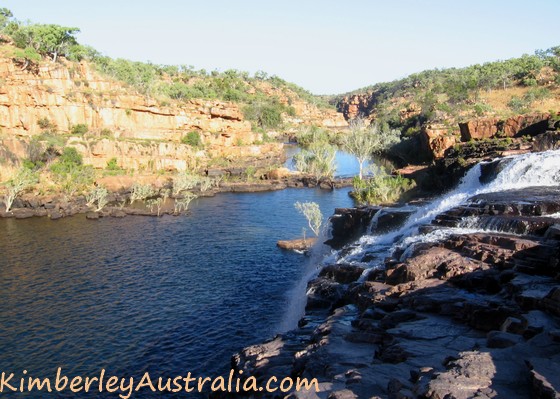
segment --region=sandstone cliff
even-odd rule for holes
[[[32,137],[46,133],[63,137],[67,145],[77,148],[84,157],[85,162],[97,168],[104,168],[110,159],[117,158],[118,165],[128,169],[167,170],[181,170],[214,157],[223,157],[231,161],[240,158],[268,158],[272,155],[281,155],[281,144],[262,145],[263,135],[252,131],[251,123],[245,119],[239,104],[213,100],[197,100],[177,101],[140,95],[125,84],[100,76],[88,62],[74,63],[61,59],[58,63],[43,61],[37,67],[24,70],[6,55],[0,57],[0,146],[7,155],[2,159],[9,163],[27,157],[27,145]],[[344,117],[335,111],[322,109],[301,99],[296,93],[276,88],[262,81],[266,93],[295,108],[295,116],[284,115],[285,122],[292,125],[313,124],[325,127],[340,127],[346,125]],[[181,143],[181,139],[193,131],[198,133],[204,146],[204,152]],[[72,128],[78,125],[86,125],[89,131],[86,135],[72,135]],[[0,175],[0,181],[6,178]]]

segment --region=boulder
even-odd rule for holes
[[[492,386],[492,379],[496,373],[496,368],[494,364],[490,353],[473,351],[474,352],[462,352],[457,360],[450,362],[448,366],[448,371],[439,374],[429,383],[427,392],[425,396],[431,399],[441,399],[446,398],[465,399],[477,397],[476,393],[480,390]]]
[[[501,331],[490,331],[487,336],[487,348],[507,348],[515,345],[523,341],[521,336]]]
[[[519,115],[511,117],[500,123],[498,126],[499,131],[506,137],[518,137],[527,135],[532,136],[543,133],[548,129],[550,114],[548,113],[531,113],[533,114]]]
[[[317,239],[315,236],[310,238],[304,238],[306,239],[301,238],[292,240],[281,240],[277,242],[277,247],[288,250],[294,250],[303,251],[307,250],[311,247],[316,243]]]
[[[498,130],[498,126],[499,118],[479,118],[464,122],[459,124],[460,131],[461,135],[461,140],[466,143],[467,141],[493,137],[497,134]]]
[[[450,133],[448,127],[441,125],[428,125],[421,130],[421,141],[425,151],[428,153],[431,159],[439,159],[443,158],[447,149],[454,146],[457,141],[457,137]]]
[[[519,137],[528,135],[533,136],[546,132],[548,128],[550,118],[550,114],[546,113],[531,113],[533,114],[518,115],[502,120],[495,118],[479,118],[458,124],[461,132],[461,141],[466,142],[472,140],[478,140],[488,138],[493,138],[497,136],[504,137]]]
[[[365,269],[363,267],[350,265],[329,265],[324,267],[319,274],[319,277],[324,277],[332,280],[337,282],[341,284],[348,284],[355,281],[359,279]]]

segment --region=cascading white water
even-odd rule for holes
[[[281,333],[291,330],[297,326],[298,322],[305,314],[307,283],[311,280],[316,277],[320,270],[317,266],[322,263],[326,257],[325,252],[328,248],[323,242],[332,237],[330,229],[327,230],[323,229],[315,245],[309,251],[309,257],[306,263],[303,278],[299,280],[297,284],[289,291],[287,296],[288,302],[287,311],[280,323],[277,330]]]
[[[410,209],[416,209],[402,227],[384,234],[376,235],[366,234],[355,244],[353,250],[333,251],[326,255],[322,252],[314,252],[307,266],[305,276],[290,293],[289,309],[280,327],[281,332],[287,331],[295,327],[299,319],[304,313],[306,299],[305,294],[308,281],[318,274],[317,266],[336,263],[359,264],[366,267],[362,279],[374,268],[381,267],[385,258],[391,255],[397,245],[408,249],[417,243],[438,241],[452,234],[466,234],[482,231],[474,226],[465,225],[458,228],[442,228],[424,235],[417,235],[418,227],[431,221],[437,215],[462,204],[469,198],[479,194],[518,189],[535,186],[560,186],[560,150],[538,153],[533,153],[510,157],[509,162],[492,182],[485,184],[480,183],[481,164],[476,165],[468,171],[456,188],[425,206]],[[363,261],[367,254],[372,260]],[[371,223],[377,223],[377,217]],[[401,257],[406,258],[407,251]]]
[[[479,194],[524,188],[534,186],[555,186],[560,185],[560,150],[537,153],[532,153],[509,157],[510,161],[498,174],[494,180],[487,184],[480,183],[481,164],[476,165],[468,171],[457,188],[425,206],[418,208],[416,212],[412,214],[401,228],[382,235],[365,235],[359,241],[357,246],[346,255],[342,255],[337,258],[337,263],[363,264],[369,268],[379,267],[385,257],[390,255],[396,242],[416,235],[418,226],[428,223],[436,216],[463,203],[469,198]],[[373,260],[363,261],[364,256],[369,254]],[[416,238],[412,241],[418,242],[423,240]],[[425,239],[431,239],[428,235]]]

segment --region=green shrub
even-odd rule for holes
[[[332,178],[336,169],[335,161],[336,149],[328,143],[317,142],[312,144],[306,149],[304,149],[293,157],[293,162],[296,170],[313,176],[317,182],[324,178]]]
[[[248,105],[243,108],[243,112],[246,119],[255,122],[258,127],[269,129],[274,129],[280,127],[283,121],[282,118],[282,113],[287,111],[291,107],[287,107],[275,100],[269,102],[256,102]]]
[[[513,111],[517,113],[525,113],[529,111],[530,102],[529,100],[528,102],[526,98],[521,98],[517,96],[515,96],[511,98],[507,105]]]
[[[66,143],[67,138],[63,136],[56,134],[52,132],[44,132],[40,134],[35,136],[34,139],[41,142],[46,142],[47,146],[50,147],[64,147]]]
[[[6,212],[10,211],[12,205],[16,197],[21,193],[35,184],[38,180],[37,176],[33,172],[26,168],[21,168],[18,172],[10,181],[6,183],[6,191],[3,200],[5,207]]]
[[[199,132],[197,131],[190,131],[182,138],[181,143],[189,145],[195,148],[200,148],[203,146],[201,137]]]
[[[483,116],[488,113],[491,112],[492,112],[492,108],[490,105],[483,103],[476,103],[473,107],[474,111],[477,116]]]
[[[156,191],[150,184],[144,185],[138,183],[134,183],[131,189],[130,200],[131,204],[138,200],[144,201],[151,197],[156,196]]]
[[[113,133],[110,129],[106,128],[103,128],[100,132],[100,136],[106,138],[113,138]]]
[[[40,118],[37,122],[37,124],[41,129],[46,130],[52,130],[50,131],[56,130],[57,127],[55,123],[51,122],[49,118],[43,117],[45,118]]]
[[[117,158],[111,158],[107,163],[106,169],[110,171],[121,171],[123,170],[118,164]]]
[[[354,198],[360,203],[373,205],[374,204],[389,203],[398,202],[405,193],[415,187],[415,182],[400,175],[390,175],[386,173],[384,169],[380,168],[370,179],[362,179],[355,177],[353,181],[353,185],[354,189],[353,194]]]
[[[74,135],[82,135],[86,134],[89,130],[88,126],[85,124],[77,124],[72,126],[71,127],[71,133]]]

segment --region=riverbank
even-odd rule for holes
[[[26,194],[15,199],[12,211],[7,212],[0,207],[0,218],[7,218],[24,219],[32,217],[47,217],[53,220],[78,214],[87,214],[89,219],[96,219],[100,217],[124,217],[128,215],[155,216],[160,216],[164,214],[182,214],[175,209],[175,199],[167,196],[158,209],[142,203],[131,204],[131,193],[130,187],[109,193],[107,197],[107,205],[100,210],[95,211],[95,206],[87,204],[86,196],[81,195],[74,197],[69,197],[61,194],[45,195]],[[277,179],[268,179],[248,181],[223,182],[205,190],[193,190],[193,194],[199,197],[207,197],[217,195],[221,193],[252,193],[281,190],[289,188],[310,188],[319,187],[326,190],[352,186],[351,178],[336,178],[330,181],[322,181],[318,186],[315,180],[306,176],[295,174],[287,174]],[[159,180],[159,186],[152,196],[163,199],[172,187],[172,180]]]
[[[517,156],[497,162],[494,168],[473,167],[460,186],[444,198],[416,208],[385,209],[369,208],[338,210],[332,221],[334,238],[362,236],[346,245],[339,240],[340,250],[319,268],[318,275],[307,284],[307,307],[298,328],[264,343],[245,348],[231,358],[234,368],[260,380],[273,375],[299,376],[319,379],[321,393],[292,392],[292,397],[349,398],[420,398],[521,397],[552,398],[560,396],[560,382],[556,374],[560,364],[560,153],[556,152]],[[379,223],[381,218],[394,224]]]

